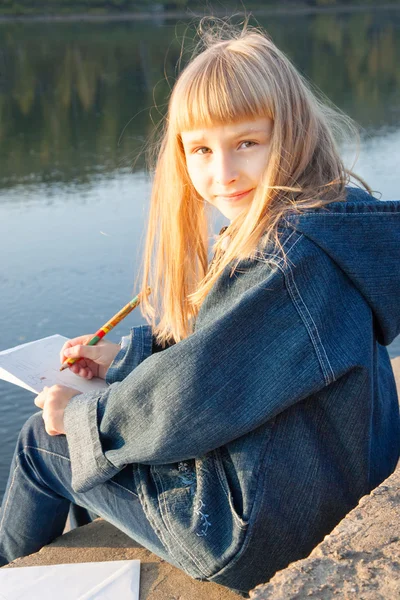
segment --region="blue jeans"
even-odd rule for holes
[[[62,534],[70,508],[72,503],[102,517],[139,543],[167,561],[172,562],[160,540],[155,533],[144,513],[135,488],[131,466],[127,466],[111,479],[84,493],[75,493],[71,486],[71,469],[67,441],[64,435],[50,436],[46,433],[41,413],[35,413],[25,424],[19,436],[11,467],[9,479],[0,512],[0,567],[20,556],[24,556],[35,552]],[[75,514],[81,512],[88,521],[87,512],[78,510]]]

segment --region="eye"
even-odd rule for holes
[[[257,143],[252,141],[247,140],[240,143],[239,148],[243,147],[242,146],[246,148],[253,147],[251,146],[257,145]]]
[[[206,147],[202,147],[195,149],[194,153],[197,154],[203,155],[208,153],[209,151],[210,153],[210,148]]]

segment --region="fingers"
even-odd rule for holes
[[[48,388],[49,387],[45,386],[42,392],[38,394],[39,395],[35,398],[34,403],[37,407],[43,409],[45,401],[45,395]]]
[[[97,345],[96,346],[80,345],[75,345],[71,347],[65,348],[64,353],[64,358],[85,358],[91,360],[95,362],[101,357],[102,351],[101,346]]]
[[[44,405],[43,410],[42,417],[44,421],[46,431],[50,436],[59,435],[64,432],[63,421],[64,413],[64,409],[56,408],[53,401],[50,398]]]
[[[90,368],[86,365],[86,363],[83,358],[82,360],[76,363],[75,363],[69,367],[72,372],[77,375],[83,378],[90,379],[94,378],[93,377],[93,373]]]
[[[57,385],[49,387],[44,387],[42,391],[35,399],[35,405],[43,409],[42,416],[45,426],[46,432],[50,435],[59,435],[65,433],[64,424],[64,414],[66,406],[72,397],[80,393],[76,390],[65,386]]]
[[[81,345],[86,344],[88,340],[90,340],[93,336],[93,334],[84,334],[86,335],[79,336],[65,342],[60,352],[60,360],[61,364],[65,360],[64,353],[65,349],[73,347],[77,345]]]
[[[38,394],[34,401],[35,405],[43,410],[42,415],[44,422],[46,432],[50,435],[57,435],[61,433],[60,423],[60,418],[63,417],[63,410],[55,409],[54,404],[54,399],[49,391],[50,388],[44,387],[42,392]]]

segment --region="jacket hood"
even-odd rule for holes
[[[315,243],[325,252],[350,279],[369,304],[377,321],[377,339],[380,344],[389,345],[400,332],[400,201],[379,201],[359,188],[347,187],[347,198],[345,202],[334,202],[320,209],[312,209],[300,215],[291,215],[286,218],[288,223]]]

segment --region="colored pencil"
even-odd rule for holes
[[[91,346],[95,345],[110,331],[128,315],[140,302],[140,293],[129,302],[116,314],[97,331],[94,335],[85,345],[89,345]],[[80,360],[80,357],[77,358],[73,357],[74,358],[69,358],[64,362],[60,368],[60,372],[67,368],[71,365]],[[151,293],[150,292],[150,288],[147,288],[147,294]]]

